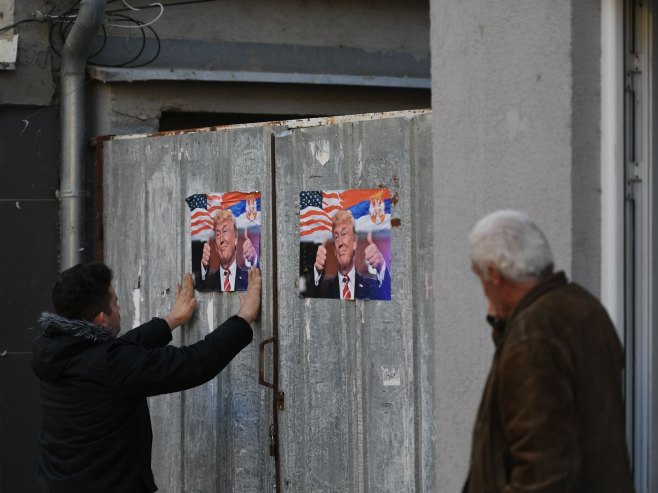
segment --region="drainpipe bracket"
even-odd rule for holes
[[[84,190],[55,190],[55,194],[58,199],[69,198],[73,198],[80,197],[87,198],[89,195],[88,191]]]

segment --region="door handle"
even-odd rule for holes
[[[259,345],[259,384],[267,387],[272,389],[276,388],[274,384],[266,381],[265,379],[264,370],[265,348],[266,345],[277,340],[275,336],[269,338],[262,341]]]

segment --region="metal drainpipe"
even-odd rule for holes
[[[102,23],[105,15],[106,0],[82,0],[76,20],[67,38],[62,52],[61,67],[61,167],[60,188],[58,195],[60,206],[60,269],[65,269],[80,262],[81,254],[85,191],[83,190],[85,134],[85,69],[92,42]]]

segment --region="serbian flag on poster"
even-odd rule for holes
[[[355,219],[356,229],[359,233],[375,232],[381,230],[390,231],[391,199],[390,190],[385,188],[375,189],[329,190],[323,191],[301,191],[300,196],[300,238],[302,242],[322,243],[323,239],[331,235],[332,227],[331,218],[340,210],[349,210]]]
[[[191,224],[191,240],[207,241],[213,230],[213,217],[217,211],[226,209],[231,210],[236,219],[236,225],[239,230],[247,230],[253,225],[260,226],[261,218],[261,192],[237,192],[211,193],[204,193],[191,195],[185,199],[190,210]]]

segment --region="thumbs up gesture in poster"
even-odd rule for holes
[[[327,250],[326,246],[328,241],[328,237],[324,237],[321,244],[318,248],[316,254],[316,258],[314,266],[317,272],[320,273],[324,271],[326,260],[327,254]]]
[[[368,270],[373,274],[379,273],[385,265],[385,260],[382,254],[373,240],[371,231],[367,236],[367,245],[364,252],[366,262],[370,268]]]
[[[255,266],[257,259],[257,254],[256,249],[253,244],[248,235],[247,229],[245,229],[244,234],[244,241],[242,247],[243,254],[245,258],[249,265]]]
[[[209,236],[207,241],[204,243],[201,261],[202,265],[204,269],[208,269],[210,261],[211,251],[211,236]]]

